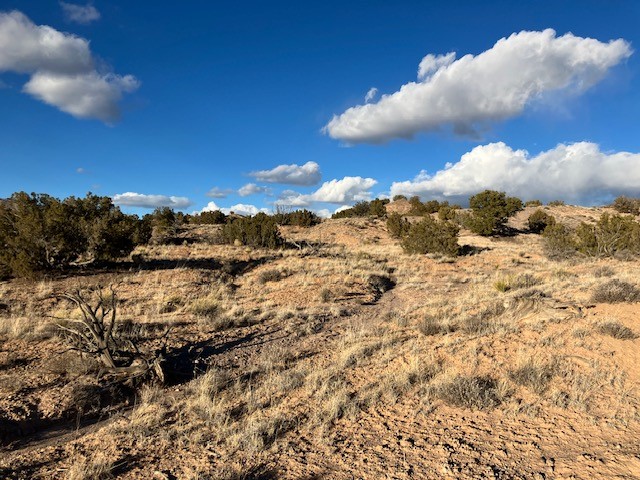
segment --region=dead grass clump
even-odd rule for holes
[[[530,288],[540,284],[541,280],[537,277],[533,275],[528,273],[524,273],[513,277],[512,276],[496,281],[493,285],[496,290],[503,293],[512,290],[524,288]]]
[[[268,282],[277,282],[287,277],[287,273],[277,269],[268,269],[270,270],[265,270],[260,273],[257,280],[259,284],[265,284]]]
[[[598,327],[598,331],[603,334],[608,335],[614,338],[622,340],[632,340],[638,338],[638,335],[634,331],[620,323],[616,321],[606,321],[608,322],[601,323]]]
[[[189,307],[189,310],[195,315],[203,318],[212,319],[216,317],[220,312],[220,306],[219,301],[217,298],[210,296],[196,299]]]
[[[77,455],[70,459],[72,466],[66,471],[65,480],[105,480],[115,478],[114,471],[117,467],[117,463],[114,460],[113,456],[103,452],[97,452],[89,457]]]
[[[417,328],[423,335],[428,336],[432,336],[442,334],[447,334],[456,331],[456,325],[450,322],[443,319],[427,315],[419,322]]]
[[[88,356],[82,356],[75,352],[68,352],[56,356],[47,362],[47,367],[50,372],[55,374],[76,377],[98,372],[100,368],[100,364],[93,358]]]
[[[529,388],[539,395],[543,393],[547,390],[549,383],[557,371],[557,365],[555,361],[547,363],[541,363],[533,359],[529,359],[522,363],[514,370],[509,373],[509,378],[516,383]]]
[[[333,294],[330,289],[326,288],[324,288],[320,290],[319,297],[320,301],[324,303],[328,302],[333,298]]]
[[[505,312],[504,304],[496,302],[480,312],[465,319],[460,326],[462,331],[468,334],[484,335],[497,332],[501,324],[496,319]]]
[[[605,265],[606,266],[601,266],[597,268],[593,271],[593,275],[598,278],[606,277],[610,277],[614,275],[615,271],[610,267]]]
[[[633,284],[615,279],[613,279],[598,286],[592,294],[591,301],[598,303],[611,303],[634,302],[640,301],[640,290]]]
[[[494,408],[501,404],[504,399],[505,395],[503,386],[493,378],[488,376],[469,376],[457,375],[447,382],[441,384],[436,387],[433,392],[437,398],[452,406],[476,409],[489,409]]]

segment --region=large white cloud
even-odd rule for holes
[[[188,208],[192,203],[187,197],[183,197],[160,195],[150,195],[131,192],[126,192],[121,194],[115,194],[112,198],[114,204],[124,206],[148,208],[152,209],[160,207],[168,207],[178,209]]]
[[[310,161],[302,165],[293,164],[287,165],[280,165],[270,170],[253,171],[249,175],[253,177],[258,181],[269,183],[274,183],[307,186],[318,184],[321,179],[321,174],[319,165],[316,162]]]
[[[323,183],[321,187],[311,194],[301,194],[290,190],[283,192],[276,204],[297,207],[309,206],[313,203],[330,203],[342,205],[352,204],[358,201],[367,200],[371,199],[371,188],[377,184],[377,181],[372,178],[364,178],[359,176],[353,177],[348,176],[339,180],[335,179]]]
[[[465,201],[467,197],[486,189],[500,190],[524,199],[538,199],[546,201],[560,199],[573,203],[589,205],[607,202],[617,195],[640,196],[640,154],[627,152],[611,153],[602,152],[597,144],[586,142],[559,145],[552,149],[532,156],[526,150],[515,150],[500,142],[477,147],[462,156],[458,162],[447,166],[430,177],[424,170],[413,181],[393,182],[390,194],[418,195],[427,198],[452,199],[456,201]]]
[[[124,77],[112,74],[101,75],[96,72],[91,72],[86,74],[72,75],[56,74],[48,72],[36,72],[25,85],[23,90],[28,93],[46,103],[57,107],[63,111],[79,118],[95,118],[107,123],[111,122],[119,118],[120,114],[118,103],[121,99],[123,94],[136,90],[139,86],[138,80],[130,74]]]
[[[456,61],[453,52],[441,56],[427,55],[421,60],[418,72],[418,82],[409,82],[393,94],[385,95],[377,102],[353,107],[334,117],[323,129],[324,133],[348,143],[367,142],[382,142],[396,137],[409,138],[420,131],[433,131],[449,125],[459,134],[474,134],[476,127],[518,115],[528,104],[549,92],[560,91],[579,93],[594,85],[614,66],[631,55],[632,50],[628,42],[622,39],[601,42],[595,39],[578,37],[570,33],[557,37],[554,30],[548,29],[543,31],[523,31],[499,40],[492,48],[477,55],[466,55]]]
[[[100,13],[92,4],[82,5],[73,4],[62,1],[60,3],[63,10],[65,17],[68,21],[85,25],[97,20],[100,18]]]
[[[119,102],[124,94],[136,90],[141,83],[131,75],[122,76],[98,71],[89,47],[88,41],[71,34],[60,32],[49,26],[37,26],[26,16],[17,10],[7,13],[0,13],[0,72],[8,71],[32,75],[30,79],[25,85],[23,91],[78,118],[95,118],[107,123],[115,122],[120,116]]]

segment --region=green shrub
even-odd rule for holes
[[[640,214],[640,198],[633,198],[625,196],[619,196],[613,201],[612,208],[621,213],[628,213],[636,216]]]
[[[34,277],[44,272],[68,267],[71,263],[81,261],[109,260],[128,255],[136,244],[148,242],[149,233],[144,223],[135,216],[123,214],[112,202],[109,197],[99,197],[89,193],[85,198],[70,197],[62,201],[45,194],[19,192],[6,199],[0,201],[0,276]]]
[[[341,218],[364,217],[373,216],[382,217],[386,216],[386,206],[390,201],[387,199],[375,199],[370,202],[364,201],[357,202],[353,207],[343,210],[332,215],[333,219]]]
[[[224,224],[227,220],[227,216],[222,212],[218,210],[208,211],[195,214],[189,217],[189,223],[196,224]]]
[[[578,249],[580,252],[590,256],[613,256],[617,254],[624,253],[635,255],[640,253],[640,224],[628,216],[614,215],[610,215],[605,212],[594,225],[590,224],[582,223],[576,232],[578,239]]]
[[[394,212],[388,216],[387,221],[387,230],[390,235],[395,238],[401,238],[405,236],[408,232],[410,228],[411,224],[398,213]]]
[[[473,214],[468,220],[467,226],[475,233],[482,235],[490,235],[498,233],[504,228],[509,217],[513,215],[518,211],[522,209],[522,204],[521,200],[515,197],[507,197],[505,193],[490,190],[486,190],[469,198],[469,204]]]
[[[565,201],[561,200],[554,200],[547,203],[548,206],[564,206],[566,205]]]
[[[395,202],[398,201],[403,200],[407,200],[407,197],[404,195],[395,195],[392,200]]]
[[[542,206],[542,202],[539,200],[530,200],[525,202],[525,207]]]
[[[545,254],[551,259],[558,260],[568,258],[576,254],[577,249],[577,243],[574,237],[573,231],[563,224],[557,223],[548,226],[543,233]]]
[[[274,218],[261,212],[252,217],[238,218],[227,224],[223,227],[222,237],[225,242],[232,244],[238,242],[243,245],[255,247],[272,248],[277,248],[283,245],[284,241],[279,231],[278,226]]]
[[[438,218],[442,221],[456,221],[457,219],[458,213],[461,208],[459,205],[451,205],[447,202],[442,202],[438,210]]]
[[[538,209],[528,217],[528,227],[531,232],[536,233],[542,233],[547,227],[556,223],[555,219],[552,215],[548,214],[542,210]]]
[[[285,225],[303,227],[309,227],[321,223],[321,218],[314,213],[306,209],[301,210],[296,210],[292,212],[279,212],[273,215],[276,222],[280,225]]]
[[[451,222],[441,222],[434,220],[432,217],[428,216],[421,221],[411,226],[402,241],[402,247],[408,253],[417,253],[422,254],[431,253],[435,253],[453,256],[458,255],[459,251],[458,239],[459,227]]]

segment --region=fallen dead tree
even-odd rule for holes
[[[57,319],[56,324],[59,330],[59,335],[70,345],[70,349],[97,360],[100,366],[98,377],[109,376],[114,380],[129,384],[133,384],[146,379],[153,378],[163,382],[165,378],[163,367],[166,343],[170,329],[166,330],[160,337],[163,343],[161,348],[151,352],[140,351],[138,344],[139,340],[126,334],[125,329],[120,327],[117,317],[117,298],[112,285],[108,289],[98,286],[53,295],[55,298],[69,302],[77,307],[81,313],[81,319]]]

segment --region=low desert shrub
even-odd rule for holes
[[[547,213],[542,210],[538,209],[533,213],[529,216],[527,221],[529,230],[533,233],[542,233],[547,227],[556,223],[555,217]]]
[[[522,201],[515,197],[507,197],[505,193],[491,190],[487,190],[470,197],[469,204],[473,214],[467,219],[467,227],[473,232],[480,235],[492,235],[500,232],[506,225],[508,218],[523,208]]]
[[[386,224],[389,235],[395,238],[401,238],[405,236],[408,232],[410,228],[411,224],[402,216],[398,212],[393,212],[388,216]]]
[[[617,215],[610,215],[605,212],[595,224],[590,224],[582,223],[576,232],[579,251],[589,256],[595,256],[599,257],[608,256],[614,256],[622,254],[633,255],[640,254],[640,224],[632,218],[628,216]]]
[[[363,217],[375,216],[373,217],[382,217],[386,216],[386,206],[390,201],[387,199],[375,199],[369,202],[365,201],[357,202],[353,207],[340,211],[332,215],[333,219],[340,218]]]
[[[549,206],[564,206],[566,205],[565,201],[561,200],[552,200],[554,201],[550,201],[546,204]]]
[[[530,359],[520,365],[509,373],[509,378],[516,383],[529,388],[539,394],[544,393],[557,370],[556,362],[542,363]]]
[[[613,279],[598,286],[593,292],[591,297],[591,301],[597,303],[612,303],[635,302],[640,301],[640,289],[633,284],[615,279]]]
[[[302,227],[310,227],[318,224],[321,222],[321,218],[314,213],[306,209],[298,210],[290,212],[279,212],[273,215],[276,222],[280,225],[284,225]]]
[[[544,244],[543,246],[545,254],[551,259],[556,260],[566,259],[572,257],[577,252],[577,243],[574,237],[573,231],[563,224],[557,223],[548,226],[543,232]]]
[[[501,387],[494,378],[487,376],[467,376],[459,375],[448,381],[436,387],[434,392],[437,397],[446,403],[453,406],[475,409],[489,409],[494,408],[500,404],[503,400],[504,394]]]
[[[529,200],[524,203],[525,207],[537,207],[542,206],[542,202],[539,200],[535,199],[533,200]]]
[[[423,254],[430,253],[441,254],[454,257],[458,255],[460,248],[458,242],[459,227],[451,222],[443,222],[434,220],[431,216],[427,216],[418,223],[412,225],[402,241],[402,246],[405,252]]]
[[[640,198],[633,198],[625,196],[619,196],[613,201],[612,208],[621,213],[626,213],[634,215],[640,215]]]
[[[223,226],[222,237],[225,243],[238,243],[252,247],[273,248],[279,248],[285,243],[280,233],[275,219],[261,212],[252,217],[237,218]]]
[[[598,331],[603,334],[608,335],[614,338],[624,340],[632,340],[638,337],[633,330],[616,321],[606,321],[608,322],[601,323],[598,327]]]

